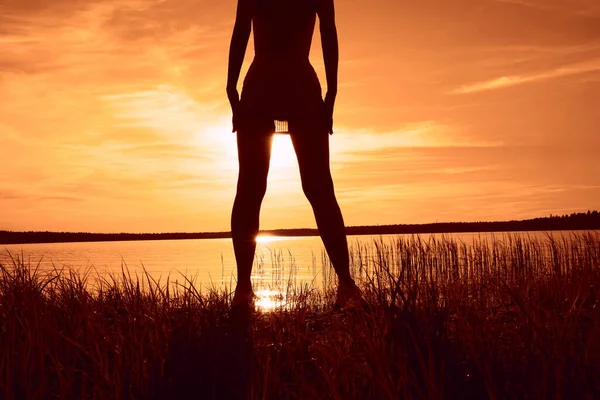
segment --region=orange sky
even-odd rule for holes
[[[600,4],[595,0],[444,0],[440,1],[338,0],[336,5],[341,54],[339,91],[332,142],[332,168],[339,200],[348,225],[513,219],[600,209]],[[237,170],[234,135],[230,133],[230,112],[225,93],[227,55],[236,2],[232,0],[2,0],[0,7],[0,230],[135,231],[228,231]],[[297,167],[290,155],[289,137],[277,137],[261,228],[315,227],[310,207],[301,192]],[[311,58],[324,83],[319,37],[316,33]],[[253,52],[250,42],[245,70]]]

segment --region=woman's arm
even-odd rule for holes
[[[325,114],[327,125],[328,133],[333,133],[333,113],[334,105],[337,94],[338,74],[339,54],[337,30],[335,20],[334,0],[317,0],[318,7],[317,11],[320,22],[320,29],[326,74],[327,86],[327,93],[325,97]]]
[[[239,103],[239,94],[237,90],[237,86],[248,42],[251,30],[252,12],[252,0],[238,0],[236,19],[234,27],[230,46],[229,59],[228,74],[226,90],[233,114],[233,131],[237,131],[236,118],[237,107]]]

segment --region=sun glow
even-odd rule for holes
[[[235,133],[228,132],[229,127],[225,124],[220,124],[210,127],[199,133],[196,138],[195,143],[199,148],[205,148],[208,141],[217,146],[222,155],[221,159],[223,164],[220,168],[237,169],[237,143]],[[274,134],[271,147],[270,172],[276,172],[297,169],[297,164],[295,152],[289,135],[283,134]]]
[[[281,237],[268,235],[258,235],[256,238],[256,242],[259,243],[269,243],[277,241],[282,239]]]
[[[297,166],[296,157],[294,149],[289,135],[285,135],[275,134],[273,140],[271,154],[271,159],[270,166],[271,170],[289,169]]]

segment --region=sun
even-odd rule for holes
[[[297,168],[296,155],[289,135],[275,134],[273,140],[272,145],[271,156],[270,169],[275,171],[280,170],[293,168]]]
[[[212,126],[200,133],[196,139],[195,144],[200,148],[205,147],[210,142],[212,149],[220,153],[218,170],[233,170],[237,171],[238,166],[237,143],[235,133],[231,133],[227,124],[223,123]],[[270,171],[278,175],[282,172],[287,176],[292,171],[298,169],[296,155],[289,135],[285,134],[274,134],[273,137],[271,150]]]

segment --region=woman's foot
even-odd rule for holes
[[[364,299],[361,291],[354,282],[344,283],[340,282],[338,288],[336,299],[334,306],[334,310],[357,308],[368,308],[368,303]]]
[[[233,308],[254,308],[255,304],[255,300],[256,296],[250,287],[250,289],[245,289],[237,287],[235,291],[231,306]]]

